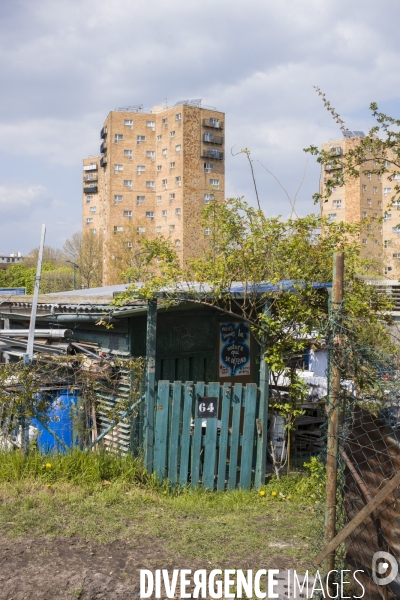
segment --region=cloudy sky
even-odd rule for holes
[[[81,212],[82,157],[99,153],[99,131],[109,110],[129,104],[143,104],[147,109],[167,98],[169,106],[183,98],[202,98],[204,103],[226,112],[227,167],[227,196],[243,195],[253,204],[255,200],[245,156],[230,157],[229,149],[251,149],[262,206],[268,214],[288,216],[291,207],[284,193],[262,164],[275,174],[293,198],[303,175],[307,157],[301,150],[306,146],[342,136],[313,89],[314,84],[323,89],[350,129],[367,130],[371,123],[368,107],[373,100],[399,118],[399,37],[400,5],[390,0],[273,0],[2,0],[0,4],[0,155],[0,252],[28,251],[39,243],[41,222],[47,223],[47,244],[61,247],[67,237],[80,228]],[[300,215],[315,211],[311,197],[318,187],[319,169],[311,157],[297,203]]]

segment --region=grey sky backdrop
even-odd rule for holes
[[[0,108],[0,252],[28,251],[39,243],[41,222],[47,223],[47,243],[61,248],[66,238],[81,227],[82,157],[99,152],[99,132],[109,109],[142,102],[147,109],[167,98],[169,106],[183,98],[202,98],[204,103],[226,112],[227,196],[243,195],[253,204],[255,200],[249,170],[244,156],[231,157],[229,149],[249,148],[252,152],[262,205],[267,214],[288,216],[290,209],[286,196],[257,160],[273,171],[293,196],[301,180],[307,156],[301,150],[306,146],[342,136],[311,86],[321,86],[351,129],[367,130],[372,123],[367,109],[372,100],[399,118],[399,37],[400,5],[390,0],[278,0],[39,0],[2,0],[0,7]],[[298,199],[298,209],[302,215],[315,211],[311,196],[318,189],[319,169],[311,157]]]

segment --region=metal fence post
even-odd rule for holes
[[[268,406],[269,408],[269,367],[264,358],[266,347],[264,339],[260,349],[260,380],[259,382],[260,394],[259,417],[257,421],[258,438],[257,439],[257,454],[254,487],[258,488],[265,483],[266,460],[267,452]],[[271,307],[270,302],[268,299],[264,306],[263,312],[268,318],[271,314]]]
[[[341,343],[340,332],[333,330],[333,347],[330,348],[329,367],[328,404],[327,458],[326,463],[326,512],[325,545],[332,541],[336,532],[337,475],[338,459],[338,440],[340,401],[340,371],[336,355]],[[339,316],[343,295],[344,253],[333,253],[333,273],[332,296],[330,312],[330,320],[335,322]],[[335,552],[333,551],[327,557],[325,567],[327,573],[335,568]]]
[[[151,472],[153,471],[154,447],[154,415],[155,393],[155,377],[156,355],[156,334],[157,312],[157,299],[148,300],[147,325],[146,350],[145,385],[145,393],[144,444],[144,463],[146,468]]]

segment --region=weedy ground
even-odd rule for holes
[[[283,477],[279,482],[273,479],[260,490],[215,492],[187,488],[180,489],[160,484],[143,469],[139,460],[102,454],[75,452],[69,455],[45,456],[34,453],[26,457],[15,452],[0,455],[0,598],[17,600],[27,598],[81,598],[85,600],[106,598],[110,600],[138,595],[139,569],[173,568],[206,569],[220,568],[243,569],[273,568],[305,570],[309,568],[313,552],[313,528],[315,508],[322,499],[323,481],[314,468],[309,475]]]

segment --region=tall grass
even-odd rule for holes
[[[140,459],[106,452],[83,452],[79,450],[74,450],[69,453],[47,455],[34,451],[26,455],[18,451],[0,452],[0,482],[16,482],[29,480],[52,484],[58,482],[68,482],[78,485],[91,485],[99,483],[118,481],[122,483],[157,486],[155,478],[145,470]]]
[[[325,488],[325,468],[316,458],[303,465],[309,474],[294,473],[289,476],[281,476],[280,480],[276,480],[275,476],[269,477],[266,484],[260,490],[254,489],[250,491],[240,490],[231,490],[227,493],[217,493],[199,488],[193,488],[189,485],[183,487],[170,485],[168,481],[158,482],[154,474],[149,474],[144,467],[141,459],[128,455],[124,456],[104,451],[94,452],[83,452],[77,449],[65,454],[42,454],[37,451],[31,451],[27,456],[18,451],[0,452],[0,483],[34,482],[44,484],[68,483],[77,486],[92,488],[96,486],[111,483],[118,485],[122,490],[127,485],[145,488],[157,492],[163,496],[174,497],[177,505],[183,502],[188,505],[203,503],[210,507],[221,503],[229,505],[253,503],[255,501],[293,501],[303,504],[319,504],[323,499]]]

